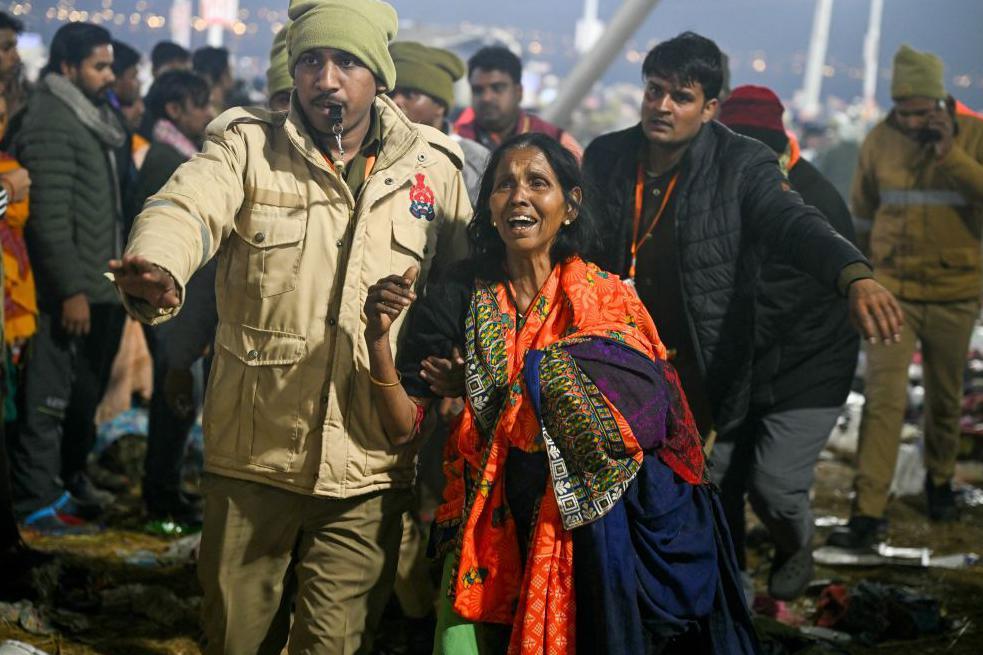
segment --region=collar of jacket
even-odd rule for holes
[[[380,95],[375,98],[374,107],[381,124],[382,141],[377,160],[373,168],[373,173],[386,169],[405,156],[417,144],[420,135],[413,125],[388,97]],[[284,127],[289,140],[303,155],[308,160],[318,168],[332,175],[337,175],[326,162],[322,152],[311,135],[295,99],[290,106]]]
[[[77,86],[62,76],[56,73],[47,73],[39,85],[45,88],[69,107],[86,128],[90,130],[106,147],[115,149],[121,147],[126,139],[126,133],[108,103],[97,106],[91,102]]]
[[[696,137],[692,140],[679,164],[680,178],[677,196],[682,197],[692,180],[698,177],[712,162],[713,155],[718,152],[719,131],[728,129],[715,121],[702,125]],[[643,148],[648,146],[640,122],[634,126],[623,131],[621,138],[608,144],[608,149],[616,155],[616,166],[612,173],[612,179],[623,179],[626,190],[632,188],[635,180],[639,154]]]

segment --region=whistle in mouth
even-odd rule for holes
[[[343,126],[342,107],[338,105],[332,105],[329,109],[329,119],[332,125],[332,132],[335,134],[340,134],[343,130]]]

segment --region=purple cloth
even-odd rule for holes
[[[666,442],[672,400],[664,362],[655,362],[619,342],[597,338],[564,347],[579,367],[626,419],[646,454],[639,472],[616,504],[601,518],[573,530],[577,636],[577,651],[618,655],[670,651],[706,655],[721,653],[745,655],[760,652],[741,589],[740,579],[718,501],[709,487],[685,483],[653,452]],[[524,453],[512,450],[507,461],[506,494],[518,525],[529,525],[548,480],[544,453]],[[526,360],[525,380],[538,414],[541,414],[539,366],[543,351],[529,351]],[[520,527],[520,540],[529,537]]]
[[[643,451],[649,451],[663,444],[667,437],[667,423],[670,400],[665,378],[659,362],[652,362],[635,351],[615,342],[601,339],[591,339],[565,348],[576,360],[579,367],[626,419]]]

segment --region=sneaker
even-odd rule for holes
[[[807,544],[790,555],[784,555],[776,552],[768,582],[768,592],[771,597],[780,600],[791,601],[801,596],[812,579],[814,570],[811,544]]]
[[[930,475],[926,475],[925,482],[926,499],[929,518],[933,521],[940,522],[954,522],[958,520],[960,513],[955,501],[955,496],[949,479],[943,485],[934,485]]]
[[[98,529],[86,521],[80,514],[80,509],[75,500],[69,492],[65,492],[56,501],[29,514],[23,519],[22,524],[24,528],[45,535],[56,536],[90,534],[95,533]]]
[[[854,550],[869,549],[884,539],[887,532],[887,520],[883,518],[878,518],[860,515],[852,516],[847,526],[836,528],[827,539],[827,545]]]
[[[72,476],[70,480],[66,481],[66,488],[70,493],[79,510],[78,515],[84,518],[91,519],[99,517],[114,503],[116,498],[114,494],[96,487],[86,473],[81,472]]]

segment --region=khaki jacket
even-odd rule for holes
[[[933,149],[908,137],[895,127],[890,116],[875,127],[864,141],[851,195],[852,213],[857,218],[873,221],[870,239],[870,253],[877,280],[903,300],[944,302],[978,298],[983,290],[983,260],[981,256],[981,230],[983,226],[983,121],[961,114],[955,118],[958,128],[954,147],[944,160],[936,160]]]
[[[287,115],[254,108],[229,110],[210,125],[204,150],[180,167],[161,191],[147,201],[134,226],[125,252],[143,256],[171,273],[183,291],[191,275],[215,254],[218,259],[216,286],[218,322],[214,359],[204,406],[205,467],[208,472],[265,483],[303,493],[341,498],[413,483],[416,445],[395,447],[388,443],[372,400],[362,311],[368,287],[383,277],[420,266],[419,290],[433,269],[466,256],[466,227],[472,211],[461,173],[462,155],[458,146],[437,130],[411,123],[387,97],[374,101],[382,124],[383,144],[375,165],[356,200],[345,183],[328,164],[308,134],[296,106]],[[132,315],[153,325],[180,311],[157,312],[141,301],[124,299]],[[390,331],[395,351],[404,322],[405,312]]]

